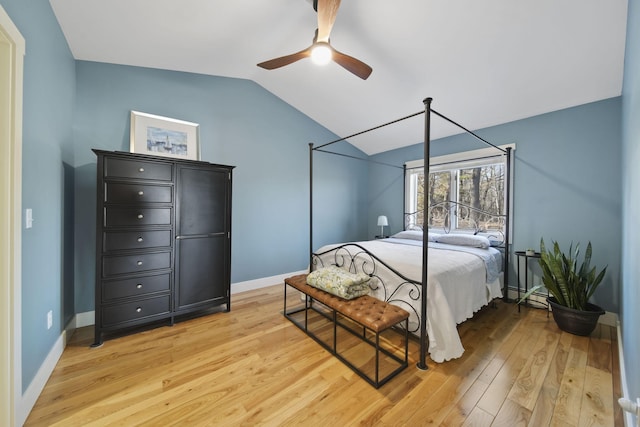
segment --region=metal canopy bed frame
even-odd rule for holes
[[[313,238],[313,156],[316,151],[399,168],[400,166],[386,164],[342,153],[324,150],[327,146],[394,124],[419,115],[424,114],[424,176],[428,178],[430,170],[431,116],[434,114],[457,127],[481,142],[497,150],[506,156],[505,175],[505,214],[500,216],[504,218],[504,234],[503,242],[500,248],[503,252],[503,299],[508,302],[508,276],[510,233],[511,173],[511,147],[501,148],[482,138],[472,131],[431,108],[432,98],[423,99],[424,110],[342,138],[314,147],[314,143],[309,143],[309,214],[310,232],[309,239],[310,269],[319,262],[319,254],[314,253]],[[343,253],[335,256],[341,258],[343,262],[349,263],[349,269],[353,266],[355,257],[362,254],[366,255],[367,259],[364,264],[378,263],[397,276],[406,284],[419,288],[420,310],[419,317],[419,339],[420,353],[417,367],[422,370],[428,369],[426,359],[428,347],[427,336],[427,296],[428,282],[427,278],[429,261],[428,250],[428,232],[422,232],[422,275],[420,283],[405,277],[376,256],[357,244],[348,243],[331,250],[332,252],[343,248]],[[429,213],[428,197],[423,197],[423,205],[420,210],[424,213],[422,229],[427,230]],[[429,191],[429,179],[424,179],[424,191],[427,195]],[[387,296],[385,289],[385,301],[393,302],[393,295]],[[346,246],[354,247],[357,254],[350,253]],[[406,176],[406,166],[401,166],[404,171]]]

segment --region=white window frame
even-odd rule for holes
[[[430,159],[429,167],[430,173],[442,171],[446,171],[471,168],[481,166],[498,163],[491,159],[501,159],[500,163],[506,163],[503,152],[499,152],[494,148],[484,148],[482,149],[474,150],[434,157]],[[405,191],[405,213],[411,213],[419,211],[421,207],[417,206],[417,178],[419,174],[424,172],[424,159],[419,159],[406,162]],[[451,194],[458,194],[457,188],[458,176],[453,176],[451,180]],[[453,230],[457,225],[457,220],[454,210],[451,215],[451,229]],[[515,143],[498,146],[504,150],[511,148],[514,152],[516,147]],[[508,199],[503,202],[508,204]]]

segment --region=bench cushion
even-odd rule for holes
[[[375,332],[380,332],[403,321],[409,317],[409,313],[400,307],[384,302],[368,295],[349,300],[338,297],[321,290],[308,285],[306,279],[308,275],[304,274],[295,276],[285,279],[285,283],[293,287],[330,308],[340,313]]]

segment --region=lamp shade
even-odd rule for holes
[[[380,226],[388,226],[388,220],[386,216],[382,215],[378,217],[377,221],[377,225]]]

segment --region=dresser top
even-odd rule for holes
[[[210,165],[224,168],[233,169],[236,167],[234,166],[219,164],[203,161],[192,160],[177,158],[134,153],[118,151],[111,151],[96,149],[91,149],[97,156],[103,156],[118,157],[130,159],[137,159],[141,160],[171,163],[178,163],[200,165]]]

